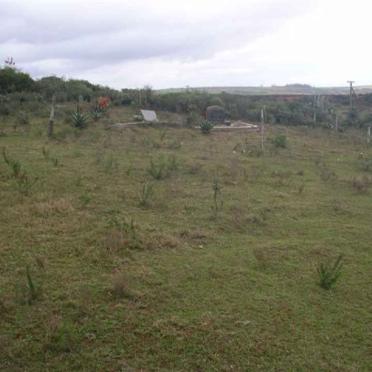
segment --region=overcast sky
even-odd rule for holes
[[[36,77],[53,75],[84,79],[117,88],[150,86],[157,88],[193,86],[243,86],[300,83],[322,86],[343,86],[348,79],[356,80],[358,85],[372,84],[372,56],[370,22],[372,15],[372,0],[136,0],[73,0],[0,0],[0,59],[13,56],[18,67]]]

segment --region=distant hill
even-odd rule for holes
[[[349,94],[349,87],[314,87],[304,84],[289,84],[284,86],[258,87],[200,87],[174,88],[157,90],[159,94],[170,93],[183,92],[188,90],[193,91],[204,92],[214,94],[227,93],[231,94],[250,95],[328,95],[342,95]],[[358,86],[354,87],[356,94],[363,94],[372,93],[372,85],[368,86]]]

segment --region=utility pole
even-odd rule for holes
[[[263,153],[264,151],[264,130],[265,114],[265,108],[264,106],[261,110],[261,149]]]
[[[353,83],[356,81],[347,81],[350,87],[349,93],[350,105],[350,110],[353,110],[354,106],[354,102],[353,97],[355,96],[355,92],[353,87]]]
[[[367,135],[367,143],[370,144],[371,136],[371,126],[368,126]]]

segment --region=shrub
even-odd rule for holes
[[[343,265],[342,259],[343,261],[343,256],[339,255],[334,264],[326,263],[327,264],[322,263],[318,266],[317,270],[319,277],[319,284],[321,288],[328,290],[332,288],[334,286],[341,274],[341,270]]]
[[[275,136],[271,141],[274,146],[274,147],[279,148],[287,148],[287,139],[286,135],[282,134],[279,134]]]
[[[213,128],[214,126],[214,124],[209,121],[205,120],[200,123],[200,128],[202,133],[205,134],[209,134]]]

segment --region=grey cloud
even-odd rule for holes
[[[66,0],[0,1],[1,6],[0,21],[0,50],[3,55],[12,55],[20,66],[30,69],[32,73],[38,76],[53,72],[57,74],[81,71],[109,65],[153,58],[187,61],[199,60],[211,57],[215,53],[240,47],[274,31],[289,19],[303,13],[318,0],[311,0],[305,3],[289,0],[242,0],[198,1],[192,0],[184,3],[163,0],[155,1],[140,0],[136,1],[72,1]],[[49,71],[53,67],[57,71]]]

